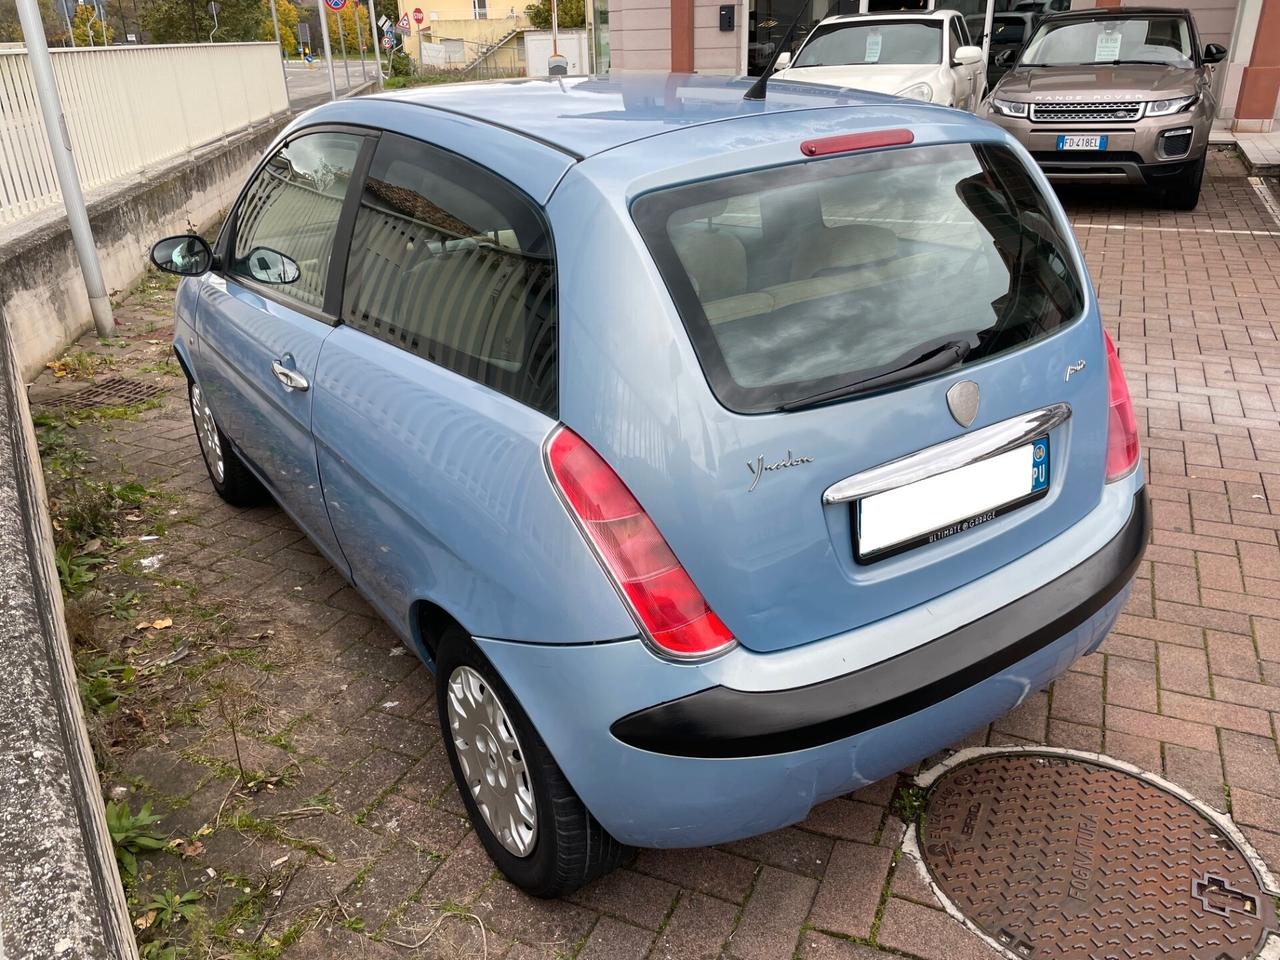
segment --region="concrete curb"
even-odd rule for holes
[[[23,386],[14,358],[8,318],[0,314],[0,611],[0,673],[7,689],[0,701],[0,954],[1,960],[136,960],[138,953],[105,819],[101,788],[85,727],[54,560],[53,540],[35,437]]]

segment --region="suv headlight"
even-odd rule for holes
[[[1198,93],[1193,95],[1177,98],[1152,101],[1147,103],[1146,116],[1153,117],[1171,115],[1189,109],[1198,99]]]
[[[933,89],[927,82],[918,82],[907,87],[897,92],[896,96],[928,102],[932,101],[933,95]]]
[[[1001,115],[1013,117],[1024,118],[1028,117],[1030,103],[1024,102],[1010,101],[992,97],[990,103],[995,112]]]

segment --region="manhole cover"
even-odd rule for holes
[[[82,389],[60,396],[41,401],[39,405],[48,408],[80,409],[111,406],[124,406],[144,402],[165,392],[159,385],[117,377],[105,379]]]
[[[981,930],[1011,953],[1020,957],[1104,960],[1152,957],[1192,960],[1236,960],[1254,956],[1275,924],[1275,906],[1247,857],[1214,823],[1182,799],[1134,775],[1098,764],[1061,756],[1009,753],[990,755],[948,770],[935,784],[928,801],[921,849],[926,865],[946,897]]]

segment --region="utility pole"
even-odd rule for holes
[[[24,36],[28,57],[76,252],[80,265],[96,330],[100,337],[111,336],[115,330],[112,310],[105,286],[66,125],[52,68],[52,63],[37,0],[15,0]]]
[[[327,67],[331,96],[331,100],[336,101],[337,97],[336,81],[332,58],[330,39],[327,20],[325,0],[317,0],[317,5],[320,15],[320,22],[324,54]]]
[[[215,0],[209,0],[208,9],[213,19],[213,28],[209,34],[209,43],[213,44],[215,35],[219,28],[218,19],[219,3]]]
[[[59,0],[59,4],[64,14],[66,21],[70,46],[74,49],[76,46],[71,17],[69,11],[68,4],[71,0]]]

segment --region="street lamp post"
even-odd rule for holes
[[[346,81],[346,87],[350,91],[351,83],[350,68],[348,63],[345,42],[344,28],[342,22],[342,11],[338,11],[335,15],[335,20],[337,24],[341,52],[344,63],[344,73]]]
[[[37,0],[16,0],[30,66],[76,252],[80,265],[96,330],[100,337],[113,335],[115,328],[112,310],[105,286],[58,92]]]
[[[381,56],[379,47],[380,35],[377,24],[374,0],[366,0],[368,8],[371,33],[371,44],[377,67],[377,81],[379,89],[383,88],[384,75],[382,71]]]

